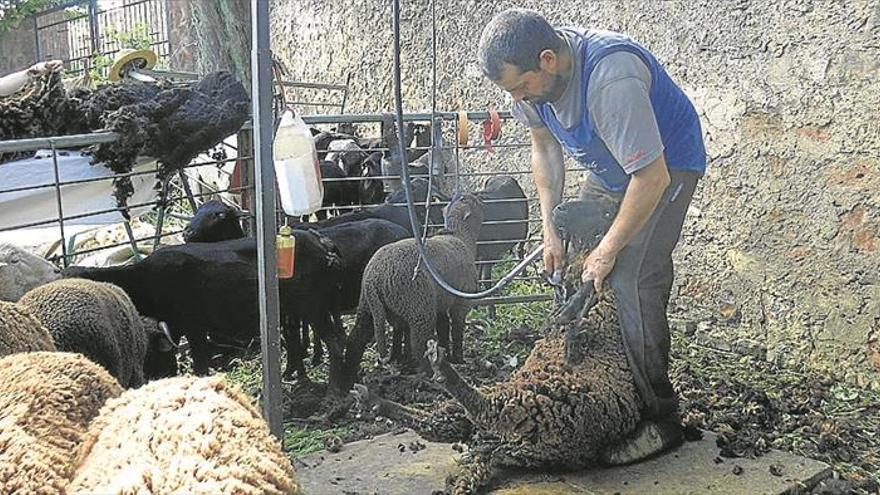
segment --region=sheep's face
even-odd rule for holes
[[[454,232],[466,232],[475,237],[478,233],[485,216],[484,206],[481,200],[476,196],[472,194],[466,194],[459,197],[454,197],[446,207],[444,211],[444,218],[446,228]]]
[[[0,300],[11,301],[17,301],[29,290],[57,279],[60,277],[60,271],[55,265],[16,246],[8,244],[0,244]]]
[[[148,380],[177,376],[176,346],[177,345],[167,325],[161,326],[159,322],[152,318],[146,317],[140,317],[147,337],[147,349],[144,362],[144,377]]]
[[[215,242],[245,237],[239,222],[239,211],[217,200],[212,200],[202,205],[197,211],[183,232],[184,242]]]
[[[596,196],[588,199],[569,201],[558,205],[554,208],[552,217],[554,225],[562,237],[571,241],[576,252],[588,251],[594,248],[609,229],[617,213],[618,203],[610,199]]]
[[[381,202],[384,196],[384,186],[381,180],[368,178],[382,175],[381,165],[382,153],[375,153],[361,163],[361,177],[365,180],[358,181],[358,193],[359,201],[363,204],[373,204]]]

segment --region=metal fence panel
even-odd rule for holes
[[[71,75],[78,75],[98,66],[102,71],[106,71],[106,64],[96,64],[97,57],[113,58],[117,52],[133,39],[147,44],[157,55],[160,63],[167,62],[171,52],[168,21],[168,0],[116,0],[112,2],[98,2],[94,0],[76,0],[42,12],[34,16],[35,41],[38,59],[62,59]]]

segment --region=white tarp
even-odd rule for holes
[[[57,220],[59,216],[56,194],[54,169],[51,150],[40,150],[31,158],[0,164],[0,191],[22,187],[52,185],[36,189],[13,192],[0,192],[0,229],[43,221],[55,221],[44,226],[28,228],[29,231],[39,231],[39,238],[52,239],[61,238]],[[116,208],[116,201],[113,195],[112,179],[61,186],[62,211],[65,218],[77,215]],[[101,164],[91,165],[90,158],[76,151],[58,150],[59,177],[61,182],[98,177],[110,177],[113,173]],[[123,218],[120,212],[110,212],[65,221],[65,235],[97,226],[121,222]],[[154,201],[157,197],[155,173],[131,177],[135,192],[127,203],[131,205]],[[142,158],[132,171],[138,172],[153,171],[156,167],[156,161]],[[152,207],[151,206],[130,209],[132,217],[142,214]],[[22,235],[21,231],[0,232],[0,239]]]

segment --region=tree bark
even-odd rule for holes
[[[191,0],[187,2],[173,2],[172,19],[173,46],[172,67],[181,70],[194,70],[200,74],[221,70],[230,71],[250,91],[251,21],[250,11],[251,0]]]

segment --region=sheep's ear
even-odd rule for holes
[[[0,267],[8,266],[9,264],[6,262],[0,261]]]

